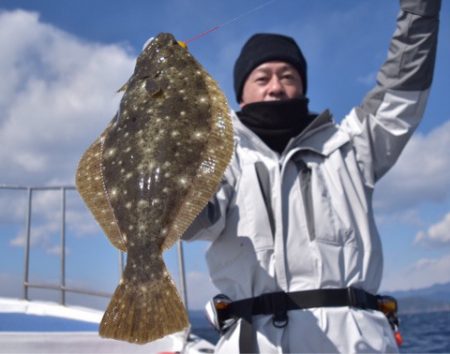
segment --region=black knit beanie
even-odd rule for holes
[[[241,102],[242,91],[245,81],[254,68],[265,62],[278,60],[286,62],[294,66],[298,71],[302,79],[304,94],[306,96],[307,86],[307,63],[299,47],[293,38],[284,35],[264,33],[260,33],[252,36],[244,45],[234,67],[234,87],[237,101]]]

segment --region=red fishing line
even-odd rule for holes
[[[187,44],[204,36],[220,28],[222,26],[216,26],[212,28],[193,37],[185,41],[183,41]]]
[[[234,18],[212,28],[193,37],[185,41],[182,41],[186,44],[187,44],[196,40],[206,35],[219,29],[220,28],[225,26],[242,18],[243,17],[248,15],[268,5],[277,0],[270,0]]]

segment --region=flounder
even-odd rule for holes
[[[189,325],[186,311],[163,261],[162,253],[176,242],[204,207],[217,189],[233,151],[233,133],[229,107],[225,97],[218,85],[189,52],[186,47],[177,42],[171,34],[161,33],[148,44],[137,59],[134,72],[124,87],[125,91],[117,114],[101,135],[82,156],[77,170],[76,183],[78,191],[113,245],[127,254],[127,263],[120,282],[103,317],[100,327],[101,336],[137,343],[145,343],[184,329]]]

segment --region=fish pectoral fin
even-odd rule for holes
[[[162,93],[162,89],[160,85],[153,79],[149,77],[145,79],[145,86],[146,90],[150,95],[154,97],[158,96]]]
[[[117,93],[124,92],[127,90],[128,86],[128,80],[125,84],[120,87],[117,91]]]

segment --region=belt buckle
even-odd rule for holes
[[[232,303],[231,299],[227,296],[223,294],[219,294],[213,297],[212,302],[215,312],[216,321],[210,321],[217,330],[222,334],[226,332],[228,328],[236,322],[236,318],[233,317],[230,312],[231,303]]]
[[[273,314],[272,319],[272,323],[274,327],[279,328],[283,328],[287,326],[289,321],[287,310],[287,302],[288,298],[287,294],[283,292],[278,292],[280,293],[275,293],[270,295],[266,300],[270,301],[270,305]]]

